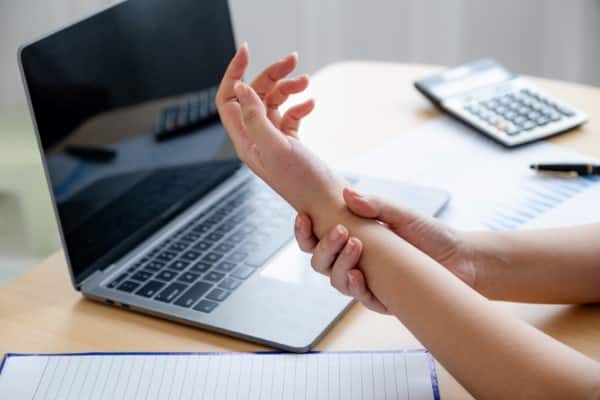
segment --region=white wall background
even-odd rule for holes
[[[294,49],[301,53],[301,71],[310,73],[330,62],[347,59],[367,59],[444,64],[456,64],[479,57],[492,56],[518,72],[592,84],[600,86],[600,0],[335,0],[230,0],[238,41],[250,42],[253,59],[252,73],[268,62]],[[16,49],[18,45],[76,19],[116,0],[0,0],[0,110],[23,109],[24,100],[16,63]]]

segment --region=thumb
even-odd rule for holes
[[[233,88],[240,104],[244,125],[246,126],[249,136],[260,146],[271,144],[274,136],[278,136],[275,128],[267,117],[266,110],[263,102],[257,94],[251,87],[240,81],[238,81]]]

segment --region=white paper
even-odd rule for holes
[[[383,146],[346,164],[343,168],[355,174],[371,176],[441,188],[447,190],[451,196],[450,202],[440,215],[440,219],[456,227],[469,229],[511,230],[537,226],[534,222],[553,211],[554,218],[548,218],[542,226],[553,226],[596,221],[600,220],[595,204],[600,204],[600,178],[596,176],[576,178],[545,177],[536,174],[528,168],[530,164],[548,162],[600,162],[595,159],[550,143],[540,142],[513,149],[505,148],[466,126],[448,117],[440,117],[409,133],[405,133]]]
[[[168,400],[225,399],[229,400],[312,399],[393,399],[432,400],[438,398],[437,384],[431,356],[424,351],[394,352],[356,352],[293,354],[266,353],[174,354],[37,355],[8,356],[0,375],[0,398],[17,400],[126,399]]]

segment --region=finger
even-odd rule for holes
[[[268,108],[272,109],[276,109],[288,99],[290,95],[302,92],[309,86],[309,79],[307,75],[303,75],[292,79],[285,79],[278,81],[266,95],[264,101]]]
[[[362,242],[353,236],[346,243],[343,249],[337,256],[331,270],[332,285],[341,292],[345,294],[350,294],[350,288],[348,284],[349,283],[347,278],[348,272],[357,267],[362,251]]]
[[[293,52],[279,61],[273,64],[267,68],[251,83],[251,87],[255,90],[261,99],[272,89],[276,82],[290,74],[296,67],[298,62],[298,56],[296,52]]]
[[[245,134],[240,107],[236,99],[234,88],[235,83],[239,81],[243,76],[248,65],[249,59],[247,44],[244,43],[236,53],[230,63],[221,82],[215,99],[220,118],[226,130],[229,134],[239,155],[243,153],[250,145],[248,138]]]
[[[367,287],[366,281],[362,272],[358,269],[353,269],[348,272],[349,290],[349,294],[371,310],[379,313],[388,314],[389,312],[387,308],[377,299]]]
[[[308,253],[311,253],[319,241],[313,233],[312,228],[312,222],[309,216],[303,213],[299,213],[296,218],[295,227],[295,236],[298,244],[301,250]]]
[[[356,266],[362,252],[362,242],[355,237],[351,237],[346,244],[343,251],[344,257],[348,259],[349,262],[340,266],[335,264],[331,270],[330,281],[332,286],[344,294],[349,295],[350,293],[350,289],[348,285],[348,271]],[[341,253],[338,258],[343,255]],[[350,266],[347,264],[353,264]]]
[[[280,129],[285,133],[292,136],[297,137],[301,121],[305,117],[314,109],[315,105],[313,98],[308,100],[289,109],[284,115],[280,124]]]
[[[266,109],[262,101],[254,90],[249,86],[238,80],[234,87],[235,93],[239,101],[243,122],[248,134],[256,144],[259,151],[263,151],[267,154],[272,153],[287,143],[283,136],[273,125],[271,121],[267,118]]]
[[[410,224],[419,219],[424,218],[413,211],[397,206],[379,198],[372,196],[364,196],[349,188],[344,188],[343,195],[347,207],[355,214],[362,217],[374,219],[387,223],[389,225],[398,226]]]
[[[326,236],[322,238],[313,250],[313,256],[311,260],[311,264],[314,270],[325,275],[329,275],[331,266],[332,266],[338,254],[342,249],[348,239],[348,231],[343,225],[336,225]]]
[[[228,101],[236,101],[236,95],[234,90],[234,86],[236,82],[242,79],[249,64],[249,52],[247,43],[244,43],[238,50],[230,62],[222,79],[216,98],[217,106]]]

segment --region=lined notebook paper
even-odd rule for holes
[[[0,398],[18,400],[125,399],[165,400],[174,399],[255,399],[259,400],[282,399],[385,399],[438,400],[439,396],[433,360],[426,351],[397,351],[393,352],[338,352],[295,354],[272,353],[104,353],[39,355],[11,354],[6,356],[0,369]]]

